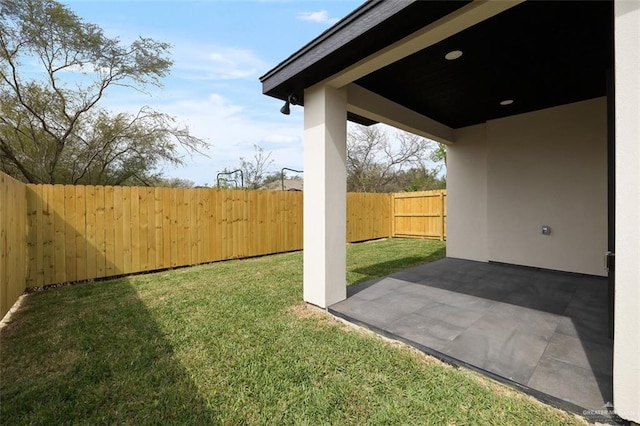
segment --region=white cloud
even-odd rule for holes
[[[226,46],[179,46],[175,49],[174,58],[174,71],[182,78],[193,80],[217,80],[250,79],[257,77],[260,72],[267,68],[267,64],[256,53],[249,49],[238,48]]]
[[[167,96],[150,98],[142,95],[135,97],[128,95],[109,97],[104,106],[113,111],[121,111],[135,113],[142,104],[173,116],[176,120],[176,124],[188,127],[191,134],[205,140],[211,146],[203,152],[208,156],[183,153],[186,165],[177,167],[165,165],[162,171],[167,176],[189,179],[199,185],[206,184],[215,184],[215,175],[222,169],[237,166],[241,157],[248,159],[254,158],[254,143],[270,153],[273,160],[272,171],[278,171],[283,167],[302,169],[303,165],[302,120],[303,112],[302,108],[292,108],[291,116],[285,116],[277,112],[281,105],[280,101],[266,100],[256,105],[247,99],[234,97],[218,91],[206,90],[201,93],[163,92]]]
[[[223,45],[212,43],[208,44],[178,39],[174,44],[172,58],[174,62],[170,76],[163,80],[164,86],[163,90],[153,90],[148,94],[114,87],[104,99],[104,106],[113,111],[136,113],[143,104],[175,117],[177,124],[187,126],[191,134],[212,144],[205,152],[208,156],[184,154],[185,166],[176,167],[167,165],[162,170],[166,176],[188,179],[198,184],[215,184],[216,173],[226,168],[238,165],[240,157],[251,159],[254,154],[254,143],[260,146],[267,152],[271,152],[274,173],[284,167],[301,169],[303,156],[302,133],[302,108],[292,108],[291,116],[284,116],[278,112],[282,102],[270,100],[261,94],[257,77],[269,67],[264,60],[251,49]]]
[[[324,10],[308,12],[300,12],[297,16],[297,20],[308,21],[323,24],[333,25],[340,19],[334,18],[329,17],[328,11]]]
[[[155,106],[157,109],[175,116],[178,122],[189,127],[190,133],[206,140],[212,146],[205,152],[209,157],[197,155],[185,157],[187,166],[164,169],[166,175],[189,179],[199,184],[215,184],[215,174],[225,168],[238,165],[240,157],[251,159],[254,154],[254,143],[260,146],[267,152],[271,152],[274,173],[283,167],[302,168],[303,147],[302,140],[302,115],[300,110],[297,118],[293,113],[290,117],[281,116],[275,107],[272,115],[263,118],[252,115],[248,108],[238,104],[218,93],[211,93],[203,99],[170,102]]]

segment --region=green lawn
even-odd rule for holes
[[[582,420],[557,411],[470,372],[450,367],[396,343],[391,343],[345,325],[301,303],[302,257],[300,252],[244,260],[230,261],[102,282],[63,287],[28,295],[8,326],[1,331],[0,418],[2,424],[186,424],[432,424],[436,425],[489,424],[583,424]],[[349,246],[348,279],[351,284],[444,255],[444,243],[415,240],[388,240]]]

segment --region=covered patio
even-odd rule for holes
[[[287,103],[281,111],[289,112],[289,105],[304,105],[304,300],[473,367],[577,406],[600,411],[605,402],[615,403],[615,412],[623,419],[640,423],[640,270],[640,205],[638,195],[640,184],[640,88],[637,71],[640,66],[640,1],[525,1],[521,0],[401,1],[369,0],[260,78],[264,93]],[[381,123],[447,144],[447,260],[386,278],[346,299],[346,150],[347,120],[367,125]]]
[[[580,413],[586,410],[602,411],[612,400],[613,343],[608,337],[607,316],[607,283],[605,278],[507,265],[448,258],[353,286],[348,288],[348,298],[329,307],[330,312],[349,321],[366,327],[391,338],[403,341],[446,362],[467,367],[524,390],[543,400]]]

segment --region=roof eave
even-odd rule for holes
[[[383,0],[371,0],[363,4],[326,30],[268,71],[263,75],[259,77],[260,82],[264,83],[268,79],[292,63],[308,53],[314,48],[327,40],[346,28],[355,20],[359,18],[368,11],[376,7]]]
[[[259,78],[263,86],[263,93],[284,100],[288,95],[288,90],[282,90],[281,86],[289,84],[291,80],[307,69],[338,50],[346,44],[356,39],[399,12],[412,5],[416,0],[393,1],[371,0],[362,5],[331,27]],[[294,88],[298,90],[305,88]],[[294,90],[293,86],[290,90]]]

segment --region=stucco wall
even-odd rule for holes
[[[447,155],[447,256],[480,261],[488,261],[487,208],[487,153],[486,124],[455,130],[455,146],[449,146]]]
[[[486,260],[596,275],[606,275],[602,259],[607,248],[606,99],[601,98],[490,121],[483,125],[458,130],[456,144],[449,149],[448,179],[449,207],[448,234],[449,256],[478,260]],[[550,225],[552,232],[548,237],[541,234],[542,225]]]
[[[596,99],[487,122],[488,154],[487,164],[489,256],[490,260],[560,270],[606,276],[602,258],[607,250],[607,211],[606,98]],[[551,234],[547,236],[541,234],[542,225],[551,226]]]
[[[615,116],[616,130],[616,238],[615,246],[616,260],[615,323],[614,354],[614,387],[613,391],[615,410],[623,418],[640,424],[640,357],[637,352],[640,345],[640,164],[640,81],[638,74],[638,67],[640,63],[640,1],[617,1],[615,5],[615,64],[616,100]]]

